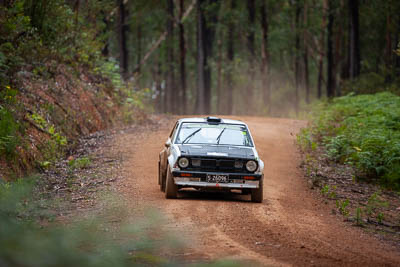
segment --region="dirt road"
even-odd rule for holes
[[[246,260],[263,265],[281,266],[286,265],[307,266],[358,265],[379,266],[383,265],[400,266],[400,255],[398,250],[381,243],[376,239],[358,228],[345,224],[340,217],[331,213],[332,207],[319,200],[316,193],[310,190],[298,167],[300,159],[295,144],[295,135],[305,123],[297,120],[248,117],[239,118],[248,123],[259,153],[265,164],[264,202],[260,204],[251,203],[248,196],[190,192],[181,194],[177,200],[166,200],[157,183],[157,170],[158,154],[162,147],[175,120],[167,119],[161,123],[166,125],[155,130],[142,132],[128,131],[118,136],[116,144],[123,156],[124,176],[120,189],[129,199],[128,204],[133,208],[143,208],[154,207],[165,213],[168,219],[168,227],[179,231],[184,236],[191,241],[185,255],[190,258],[208,260],[224,258]]]

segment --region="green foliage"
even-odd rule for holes
[[[90,158],[86,157],[81,157],[83,158],[73,159],[68,162],[68,166],[73,169],[83,169],[88,167],[89,165],[90,167],[91,162]]]
[[[73,66],[84,65],[93,67],[100,58],[100,52],[103,45],[101,32],[103,25],[101,22],[97,22],[96,18],[90,20],[73,11],[70,5],[63,0],[17,0],[5,5],[0,6],[0,50],[0,85],[5,84],[11,81],[11,77],[23,67],[28,66],[34,67],[29,71],[35,75],[42,75],[49,72],[50,62],[65,63]],[[101,8],[108,9],[110,5],[102,3],[96,8],[91,7],[93,11],[101,12],[95,9]],[[86,6],[92,5],[92,1],[87,1]]]
[[[44,157],[44,161],[37,162],[40,167],[46,169],[51,166],[51,163],[55,161],[63,152],[68,142],[66,137],[61,134],[62,133],[57,132],[54,125],[48,122],[39,114],[34,113],[29,116],[35,124],[38,127],[44,131],[47,132],[50,138],[47,142],[41,145],[41,150]]]
[[[48,219],[51,215],[45,215],[43,211],[45,207],[40,199],[34,197],[35,179],[19,179],[13,183],[0,183],[0,252],[1,266],[44,266],[131,266],[136,264],[151,265],[155,263],[154,259],[159,259],[161,264],[167,261],[153,255],[158,248],[160,241],[155,242],[148,236],[146,231],[159,228],[160,219],[154,216],[140,222],[136,220],[136,225],[125,225],[120,232],[107,233],[110,226],[100,219],[92,219],[66,226],[49,224],[45,227],[38,225],[38,220]],[[165,246],[174,246],[164,238],[161,242]],[[137,255],[148,255],[139,259]],[[112,213],[107,216],[117,216]],[[119,211],[120,207],[112,210]],[[118,241],[114,240],[118,234]],[[122,217],[117,217],[120,221]]]
[[[347,199],[343,201],[341,200],[336,200],[336,206],[339,210],[339,211],[342,215],[347,216],[349,215],[349,211],[347,207],[349,204],[349,200]]]
[[[381,200],[379,193],[380,192],[374,192],[376,193],[372,194],[368,200],[366,208],[366,212],[368,216],[372,216],[378,208],[383,207],[388,207],[388,202]],[[383,218],[383,214],[381,217]],[[378,215],[379,217],[379,214]]]
[[[4,154],[8,157],[12,157],[15,153],[15,150],[19,140],[17,133],[19,128],[18,124],[15,120],[13,114],[7,109],[1,106],[0,107],[0,154]]]
[[[364,223],[362,218],[363,214],[363,212],[362,208],[358,207],[356,209],[355,215],[356,213],[355,222],[356,220],[356,225],[361,226],[363,226]]]
[[[321,189],[321,194],[326,197],[333,199],[337,198],[336,197],[336,186],[332,186],[332,187],[331,189],[329,185],[324,185]]]
[[[322,103],[317,106],[314,111],[314,122],[312,126],[306,130],[303,130],[298,138],[302,143],[306,142],[309,146],[314,142],[320,143],[325,147],[327,155],[331,160],[342,163],[352,165],[363,175],[368,178],[377,179],[384,185],[390,187],[400,189],[400,97],[389,93],[380,93],[373,95],[350,95],[334,99],[332,103]]]
[[[24,178],[11,183],[0,183],[0,256],[1,266],[8,267],[16,266],[33,267],[39,266],[43,267],[52,266],[83,266],[92,267],[113,266],[117,267],[130,266],[174,266],[179,264],[159,256],[161,250],[164,254],[169,248],[175,254],[183,245],[173,234],[162,231],[164,221],[160,214],[151,210],[146,213],[144,218],[134,220],[134,223],[127,223],[126,212],[116,198],[110,196],[105,200],[104,213],[96,214],[85,219],[81,218],[75,222],[68,225],[62,224],[54,224],[54,215],[48,208],[55,204],[42,199],[36,191],[37,178]],[[238,266],[237,262],[221,261],[206,266]],[[151,236],[156,232],[156,239]],[[38,222],[47,222],[42,225]],[[118,221],[118,225],[113,224]]]
[[[51,140],[56,144],[54,145],[59,146],[61,147],[66,145],[67,143],[67,139],[58,132],[56,132],[54,125],[49,124],[41,115],[35,113],[31,115],[30,116],[33,121],[34,121],[37,126],[43,130],[49,132],[47,133],[51,136]]]

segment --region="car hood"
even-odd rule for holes
[[[255,155],[252,148],[244,147],[240,147],[220,145],[192,145],[187,144],[183,145],[178,146],[180,150],[182,156],[186,155],[187,156],[199,156],[204,157],[202,156],[217,157],[224,157],[239,158],[254,159]]]

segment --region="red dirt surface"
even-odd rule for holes
[[[160,129],[140,133],[128,131],[117,136],[114,148],[121,154],[123,160],[124,176],[117,189],[126,196],[128,200],[126,205],[133,209],[142,209],[155,208],[166,214],[167,222],[166,229],[177,230],[185,238],[191,241],[183,256],[190,260],[214,260],[223,258],[243,260],[262,265],[280,266],[285,265],[308,266],[400,266],[400,250],[382,242],[358,228],[349,226],[339,217],[331,214],[331,207],[319,200],[309,188],[299,167],[300,157],[295,144],[295,136],[301,127],[305,126],[305,122],[296,120],[250,117],[234,117],[248,123],[255,141],[257,149],[265,164],[264,200],[262,204],[251,203],[249,196],[196,192],[181,192],[178,199],[167,200],[159,189],[157,177],[158,156],[175,121],[167,118]]]

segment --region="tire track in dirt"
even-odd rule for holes
[[[224,258],[245,260],[264,265],[282,266],[287,265],[298,265],[302,266],[319,265],[329,266],[336,265],[384,265],[395,266],[400,264],[400,255],[397,249],[381,243],[358,228],[350,227],[341,221],[340,217],[331,214],[331,207],[324,204],[314,196],[298,167],[300,160],[295,144],[295,135],[305,122],[295,120],[252,117],[240,117],[239,119],[248,123],[259,153],[265,164],[264,202],[260,204],[251,203],[248,196],[224,194],[193,192],[180,193],[178,200],[166,200],[157,183],[157,171],[158,155],[175,121],[171,119],[162,122],[162,127],[140,133],[127,131],[116,138],[116,149],[120,150],[124,160],[124,178],[119,189],[127,198],[127,206],[135,210],[155,208],[166,214],[169,228],[177,230],[191,242],[184,256],[189,259],[210,260]]]

